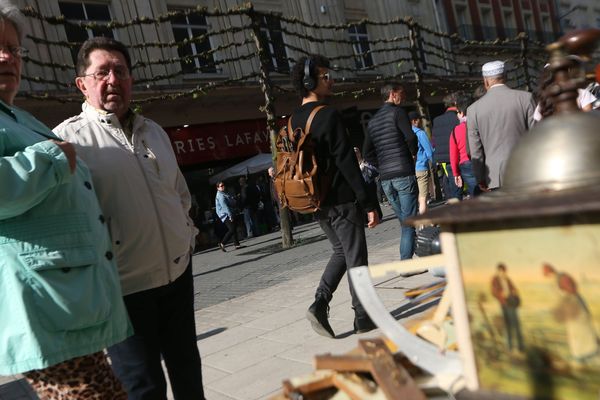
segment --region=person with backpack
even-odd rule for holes
[[[307,318],[316,332],[322,336],[334,338],[335,334],[328,321],[329,303],[347,269],[368,264],[368,254],[363,219],[365,211],[367,213],[369,229],[374,227],[380,222],[375,207],[369,196],[340,114],[333,107],[325,106],[315,114],[310,127],[311,140],[314,145],[317,163],[321,175],[329,180],[328,190],[315,214],[334,251],[325,268],[315,294],[315,300],[310,306],[307,312]],[[329,69],[329,61],[326,57],[316,54],[300,58],[292,70],[292,84],[302,98],[302,105],[291,114],[291,125],[294,132],[299,128],[305,130],[310,114],[316,107],[324,105],[325,100],[332,95],[333,81],[332,73]],[[350,282],[352,305],[355,313],[354,328],[356,333],[365,332],[376,328],[361,304]]]

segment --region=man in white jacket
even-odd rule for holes
[[[110,230],[126,304],[135,332],[134,336],[108,349],[114,371],[125,387],[130,400],[147,399],[166,399],[166,384],[161,364],[161,355],[165,362],[175,399],[204,399],[200,357],[197,346],[194,316],[191,253],[197,231],[189,215],[191,199],[186,183],[179,169],[168,137],[162,128],[154,122],[135,113],[129,108],[132,90],[131,61],[126,46],[110,38],[98,37],[87,40],[78,53],[76,84],[85,97],[81,114],[68,119],[54,129],[56,134],[75,145],[78,155],[89,165],[105,220]]]

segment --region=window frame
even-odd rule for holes
[[[58,1],[57,3],[61,14],[64,15],[63,10],[61,10],[61,4],[80,5],[83,11],[83,15],[84,19],[74,19],[65,17],[66,21],[74,23],[109,23],[114,18],[109,3],[80,0],[76,1]],[[91,38],[101,36],[96,34],[104,32],[110,33],[110,37],[118,40],[115,29],[103,28],[97,32],[96,32],[91,28],[78,27],[65,25],[65,36],[69,42],[79,42],[81,38],[73,38],[73,34],[78,34],[73,30],[81,30],[77,33],[85,33],[86,37],[84,41]],[[87,7],[85,7],[90,5],[99,6],[104,6],[109,16],[109,20],[99,19],[90,19],[89,15],[89,11]],[[73,64],[76,65],[79,48],[71,48],[70,51],[72,58]]]
[[[351,42],[354,57],[355,67],[362,72],[370,71],[369,67],[372,67],[376,64],[372,53],[365,54],[361,55],[361,54],[371,50],[371,47],[369,39],[369,33],[366,24],[352,23],[351,21],[352,26],[349,27],[347,31],[348,37]],[[364,44],[368,47],[365,49],[361,48]],[[365,32],[359,32],[359,29],[363,29]],[[354,27],[354,32],[351,31]]]
[[[260,34],[262,35],[263,43],[268,46],[265,50],[268,51],[270,63],[267,65],[269,72],[289,74],[291,70],[290,60],[289,60],[287,47],[285,45],[285,38],[280,19],[270,15],[262,15],[260,22]],[[280,41],[275,37],[278,30],[281,36],[281,43],[274,43]],[[283,54],[278,54],[275,46],[283,48]],[[273,27],[273,22],[275,21],[279,22],[277,27]]]
[[[197,48],[203,44],[194,43],[190,43],[184,47],[177,47],[177,54],[182,59],[187,56],[191,56],[192,60],[194,64],[193,71],[186,71],[183,65],[184,61],[181,60],[180,65],[181,71],[186,75],[190,76],[194,75],[215,74],[219,74],[223,72],[215,63],[215,53],[211,54],[210,59],[206,59],[202,58],[207,65],[203,65],[201,58],[196,56],[205,52]],[[204,32],[200,34],[207,34],[211,27],[206,16],[202,15],[197,16],[204,19],[205,25],[197,24],[190,21],[189,15],[182,15],[182,18],[185,18],[186,24],[171,21],[171,31],[175,40],[178,41],[175,33],[175,29],[185,29],[188,40],[199,35],[194,35],[194,30]],[[205,39],[211,51],[214,48],[211,37]],[[181,54],[179,51],[183,49],[187,50],[191,49],[191,54]],[[175,12],[183,10],[178,8],[169,8],[169,12]]]

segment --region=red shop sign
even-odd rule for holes
[[[266,127],[266,119],[234,121],[219,123],[204,124],[178,128],[164,128],[169,136],[178,161],[179,165],[192,165],[217,160],[222,160],[254,155],[260,152],[265,153],[270,152],[269,136]]]

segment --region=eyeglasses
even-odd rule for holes
[[[331,72],[329,72],[319,75],[319,78],[323,79],[326,83],[327,82],[331,79],[333,79]]]
[[[125,68],[119,68],[117,69],[103,70],[99,70],[93,73],[85,74],[81,76],[84,77],[92,76],[96,80],[100,81],[104,81],[108,80],[111,72],[115,78],[119,80],[125,80],[130,78],[130,72]]]
[[[29,50],[24,47],[18,46],[10,46],[0,45],[0,51],[6,52],[11,54],[13,57],[17,57],[20,58],[27,55]]]

